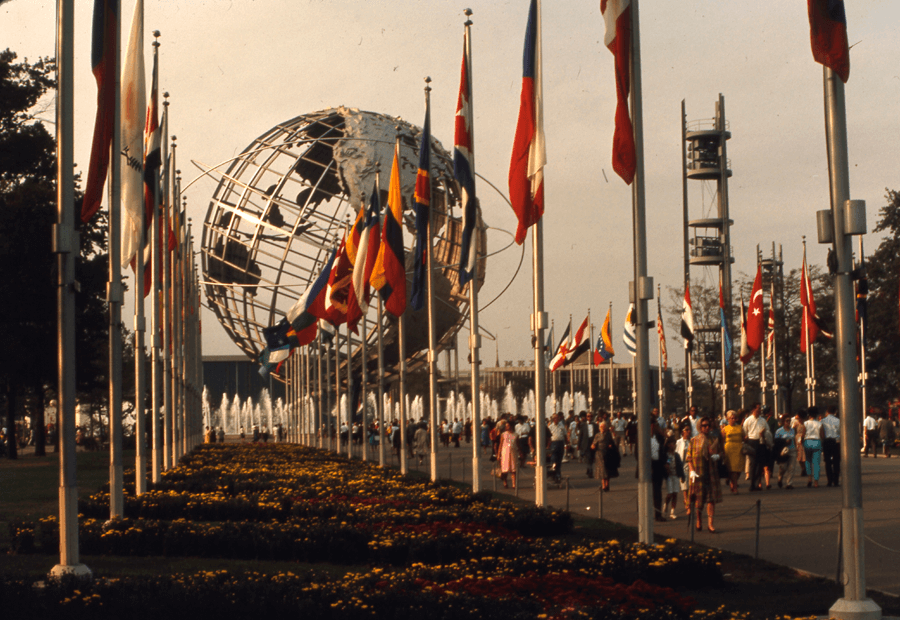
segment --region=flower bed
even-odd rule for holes
[[[445,484],[408,480],[394,471],[359,462],[348,462],[325,452],[283,444],[265,447],[241,445],[202,446],[142,497],[127,496],[125,518],[107,522],[108,496],[101,492],[81,502],[80,545],[84,555],[145,556],[149,555],[326,562],[362,567],[338,579],[316,571],[268,576],[204,572],[170,579],[97,580],[92,584],[61,583],[37,590],[17,582],[0,583],[0,600],[30,601],[42,615],[10,613],[10,617],[49,617],[62,611],[66,617],[112,617],[131,608],[130,617],[152,617],[179,608],[179,615],[251,614],[277,618],[309,613],[318,618],[388,617],[471,618],[593,617],[598,618],[717,618],[725,611],[699,614],[673,588],[700,583],[715,585],[722,580],[717,551],[695,552],[673,540],[651,545],[559,539],[572,530],[572,518],[566,513],[492,500]],[[50,517],[35,524],[15,523],[13,551],[55,553],[58,537],[57,521]]]

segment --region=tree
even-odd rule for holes
[[[37,455],[44,454],[43,413],[46,400],[55,396],[57,380],[57,264],[52,249],[52,231],[56,216],[56,169],[55,140],[38,118],[45,96],[55,88],[55,62],[43,57],[35,63],[16,62],[16,54],[8,50],[0,52],[0,274],[0,335],[6,351],[6,363],[0,365],[0,388],[5,401],[9,457],[16,458],[16,419],[25,413],[22,404],[29,403]],[[78,396],[82,399],[91,394],[99,394],[107,376],[108,324],[105,298],[108,264],[105,233],[108,221],[102,212],[80,230],[80,258],[75,271],[81,290],[76,296],[76,356]],[[76,186],[75,213],[80,213],[81,194]],[[133,373],[124,373],[125,382]]]
[[[898,293],[900,289],[900,193],[886,188],[886,205],[879,210],[880,220],[873,232],[888,233],[871,256],[865,259],[869,290],[868,301],[868,319],[866,323],[867,361],[867,395],[869,404],[884,406],[897,398],[897,387],[900,383],[900,333],[898,329]]]
[[[802,326],[802,308],[800,304],[800,269],[792,269],[783,277],[783,283],[776,283],[776,345],[779,375],[779,389],[787,411],[792,411],[796,402],[805,402],[806,378],[805,353],[800,350],[800,333]],[[721,396],[715,385],[721,380],[718,331],[704,332],[703,329],[718,329],[720,322],[718,289],[695,282],[691,284],[691,299],[696,336],[694,359],[696,363],[704,350],[708,350],[713,363],[696,368],[693,376],[694,404],[702,409],[716,410]],[[729,330],[733,341],[733,352],[727,373],[731,396],[730,407],[739,408],[740,366],[740,290],[744,290],[744,299],[747,304],[755,275],[740,273],[733,283],[733,307]],[[814,346],[817,392],[826,402],[835,400],[837,392],[837,364],[834,343],[821,333]],[[833,333],[834,315],[833,289],[830,276],[816,265],[809,265],[810,278],[819,318],[828,332]],[[759,389],[761,375],[760,352],[756,352],[744,366],[745,404],[761,399]],[[676,334],[680,328],[683,290],[669,287],[668,324]],[[767,273],[763,283],[766,313],[770,303],[770,277]],[[772,385],[772,359],[766,359],[767,382]]]

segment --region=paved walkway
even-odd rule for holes
[[[689,540],[714,547],[754,556],[757,543],[757,500],[759,504],[759,558],[831,578],[837,576],[839,553],[838,533],[842,500],[842,488],[827,488],[823,469],[819,488],[806,488],[806,477],[795,476],[794,490],[778,489],[774,482],[771,490],[751,494],[742,475],[740,494],[733,496],[723,482],[723,503],[716,505],[716,534],[705,530],[691,533],[679,493],[677,519],[654,524],[654,533]],[[900,459],[869,458],[862,459],[866,587],[900,596]],[[563,464],[563,475],[569,480],[569,489],[548,486],[548,503],[553,507],[566,508],[583,515],[595,516],[637,528],[637,484],[634,458],[626,455],[622,460],[621,476],[611,481],[611,491],[600,497],[598,481],[586,478],[586,467],[576,461]],[[471,481],[471,444],[462,443],[460,448],[440,448],[438,455],[439,477]],[[533,469],[528,468],[522,472],[518,497],[534,501],[532,485]],[[482,488],[494,489],[488,457],[482,459]],[[516,490],[506,489],[497,481],[497,492],[514,495]],[[396,458],[389,456],[389,464],[397,466]],[[410,461],[411,471],[417,468],[415,462]],[[378,461],[376,450],[370,460]],[[420,469],[427,472],[427,464]]]

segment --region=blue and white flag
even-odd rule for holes
[[[634,305],[633,303],[629,306],[624,325],[623,339],[626,349],[630,352],[632,356],[636,356],[636,334],[635,325],[633,317],[634,309]]]

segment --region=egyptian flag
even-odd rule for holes
[[[606,317],[602,326],[600,335],[597,340],[594,360],[594,364],[598,366],[603,362],[613,357],[615,353],[613,346],[611,332],[611,310],[608,310]]]
[[[159,123],[158,104],[158,56],[154,52],[150,95],[147,109],[144,136],[144,166],[143,170],[144,180],[145,235],[144,282],[144,298],[149,294],[152,286],[151,257],[149,250],[151,241],[149,232],[152,226],[159,192],[159,177],[161,165],[161,131]],[[162,244],[162,236],[159,243]]]
[[[424,309],[427,293],[427,246],[430,242],[431,189],[430,170],[430,153],[431,149],[430,128],[430,106],[426,101],[426,112],[419,154],[419,160],[414,194],[415,206],[416,241],[414,260],[414,269],[412,289],[410,302],[413,310],[418,311]]]
[[[403,206],[400,186],[399,141],[395,145],[388,197],[388,208],[385,213],[380,246],[370,281],[372,286],[379,292],[386,310],[398,318],[406,310],[406,288],[405,255],[403,240],[402,217]]]
[[[807,0],[810,26],[810,37],[813,56],[815,61],[829,68],[837,74],[845,84],[848,80],[850,67],[846,17],[843,0]]]
[[[615,128],[613,140],[612,165],[617,174],[628,184],[632,184],[636,167],[636,152],[632,122],[629,113],[628,100],[630,89],[631,20],[630,0],[601,0],[601,10],[605,23],[605,45],[614,54],[617,103],[615,118]]]
[[[459,185],[463,212],[463,223],[459,272],[460,284],[464,285],[475,276],[477,245],[474,239],[476,215],[474,161],[472,130],[471,86],[469,76],[470,60],[468,54],[468,29],[464,34],[464,44],[459,94],[455,119],[454,152],[454,176]]]
[[[89,221],[101,207],[102,193],[109,166],[112,141],[114,130],[116,87],[116,53],[118,42],[119,21],[117,12],[119,3],[115,0],[95,0],[94,7],[92,33],[92,71],[98,86],[97,107],[90,159],[81,216],[82,223]]]
[[[758,351],[763,342],[765,334],[765,322],[764,303],[762,287],[762,280],[761,265],[758,263],[758,269],[751,292],[751,298],[748,309],[747,328],[747,345],[752,353]]]
[[[552,359],[549,366],[551,372],[560,368],[565,364],[566,356],[569,346],[569,336],[571,328],[571,319],[557,347],[556,353]]]
[[[590,350],[589,323],[589,314],[583,321],[578,330],[576,331],[572,345],[566,352],[566,360],[564,365],[568,365],[572,363],[582,354]]]
[[[364,210],[365,217],[362,223],[350,290],[347,319],[349,328],[356,333],[356,327],[360,319],[366,314],[371,298],[371,289],[370,280],[379,249],[380,233],[379,216],[380,208],[379,191],[376,183],[373,188],[368,209]]]
[[[540,0],[531,0],[524,47],[523,76],[520,106],[509,172],[509,194],[512,207],[518,219],[518,224],[515,239],[518,244],[522,244],[529,228],[540,220],[544,212],[543,169],[546,163],[545,140],[543,124],[540,16]]]
[[[690,295],[689,284],[685,283],[685,294],[683,304],[683,310],[681,320],[681,334],[684,339],[684,345],[686,350],[691,351],[694,338],[694,329],[693,316]]]

